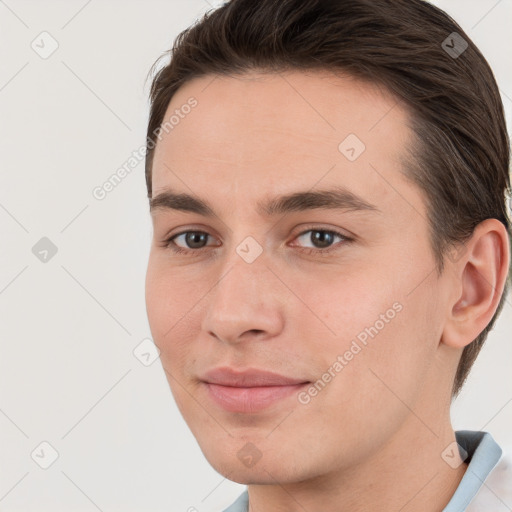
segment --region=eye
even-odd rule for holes
[[[339,232],[329,229],[316,228],[303,231],[293,240],[302,240],[302,244],[310,241],[314,247],[298,247],[298,251],[310,254],[319,253],[324,254],[339,249],[339,246],[352,241],[353,239]],[[203,231],[183,231],[183,232],[175,234],[168,238],[163,243],[163,247],[168,248],[178,254],[186,254],[199,253],[207,247],[207,241],[210,234]],[[336,238],[340,240],[338,244],[332,245]],[[185,247],[179,245],[184,243]]]
[[[328,229],[317,228],[313,229],[309,229],[300,233],[296,238],[297,241],[302,239],[303,243],[308,241],[312,243],[314,247],[302,247],[298,249],[301,251],[309,254],[320,253],[328,253],[332,251],[338,250],[340,245],[352,241],[352,239],[336,231]],[[336,238],[340,239],[339,243],[335,245],[332,245]]]
[[[201,231],[185,231],[180,233],[176,234],[165,240],[164,247],[166,247],[177,253],[186,253],[197,252],[205,247],[205,242],[210,235],[208,233]],[[175,242],[181,238],[179,237],[183,237],[183,242],[186,246],[183,248]]]

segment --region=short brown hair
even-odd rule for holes
[[[498,219],[506,226],[510,241],[510,223],[506,203],[510,190],[509,162],[510,148],[502,102],[493,73],[484,57],[457,23],[443,11],[422,0],[231,0],[218,9],[207,12],[202,18],[178,35],[170,51],[170,63],[154,73],[160,58],[152,65],[149,74],[154,74],[150,92],[151,107],[147,133],[146,178],[148,197],[152,195],[152,163],[157,134],[172,96],[183,84],[195,77],[207,75],[233,76],[253,70],[276,72],[291,70],[339,70],[387,88],[412,111],[411,126],[417,140],[409,155],[406,176],[422,190],[426,199],[431,242],[439,276],[443,271],[446,258],[458,254],[479,223],[488,218]],[[453,383],[452,398],[459,393],[479,352],[503,307],[510,282],[510,271],[497,310],[490,322],[475,340],[464,348]]]

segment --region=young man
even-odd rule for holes
[[[375,510],[382,512],[492,511],[511,510],[512,476],[501,449],[487,432],[453,431],[449,410],[504,302],[510,263],[510,226],[505,195],[509,188],[509,147],[500,95],[488,63],[460,27],[443,12],[422,0],[231,0],[179,35],[170,63],[157,72],[152,83],[146,175],[154,232],[146,279],[146,303],[151,330],[176,403],[210,464],[223,476],[249,487],[226,512],[289,511],[349,512]]]

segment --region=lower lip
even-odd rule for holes
[[[303,388],[309,385],[309,382],[300,384],[291,385],[256,387],[235,387],[219,385],[205,382],[210,399],[228,412],[247,413],[252,413],[260,411],[279,401],[297,394]]]

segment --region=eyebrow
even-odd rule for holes
[[[315,209],[331,209],[353,211],[364,211],[381,213],[380,209],[344,187],[339,186],[328,189],[309,191],[299,191],[268,199],[257,204],[257,211],[260,215],[269,217],[294,212],[305,211]],[[195,213],[207,217],[216,217],[215,211],[208,201],[187,193],[177,193],[167,189],[150,199],[150,213],[159,210],[172,210]]]

